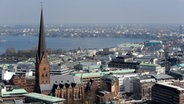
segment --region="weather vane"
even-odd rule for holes
[[[43,7],[43,0],[41,0],[41,7]]]

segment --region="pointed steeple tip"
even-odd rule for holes
[[[41,21],[43,18],[43,8],[41,8]]]
[[[41,59],[44,54],[46,54],[46,46],[45,39],[44,26],[43,12],[43,10],[41,7],[41,11],[40,24],[39,37],[38,51],[37,55],[38,53],[38,56],[39,59],[37,60],[41,60]]]
[[[43,7],[43,1],[41,0],[40,4],[41,2],[41,10]]]

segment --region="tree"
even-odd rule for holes
[[[12,56],[16,55],[16,48],[14,47],[10,47],[6,49],[6,53],[4,53],[8,56]]]

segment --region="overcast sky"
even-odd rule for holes
[[[44,18],[45,24],[89,24],[87,23],[93,24],[100,23],[98,24],[105,23],[117,23],[121,24],[126,23],[143,23],[166,24],[184,24],[184,0],[44,0]],[[0,24],[39,24],[40,12],[40,0],[0,0]]]

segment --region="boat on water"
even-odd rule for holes
[[[5,42],[8,40],[2,39],[0,39],[0,43]]]

